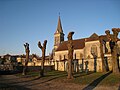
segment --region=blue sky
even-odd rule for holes
[[[56,31],[59,13],[60,11],[60,15],[64,33],[65,33],[65,40],[67,40],[67,35],[69,31],[74,31],[75,33],[73,38],[76,39],[81,38],[88,37],[94,32],[100,35],[106,33],[104,33],[106,29],[112,30],[110,29],[115,28],[120,28],[120,0],[0,0],[0,55],[3,55],[8,53],[13,55],[18,54],[25,54],[24,48],[23,44],[27,42],[30,44],[30,49],[31,53],[35,53],[41,56],[41,52],[37,45],[37,44],[39,40],[43,43],[43,42],[46,38],[48,40],[47,47],[47,54],[50,53],[53,47],[54,41],[54,32]]]

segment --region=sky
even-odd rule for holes
[[[38,47],[37,44],[40,40],[42,44],[46,39],[48,41],[47,46],[47,56],[52,51],[54,44],[54,34],[56,30],[58,21],[59,14],[60,12],[60,15],[62,26],[65,36],[65,40],[67,40],[67,36],[68,32],[73,31],[75,32],[73,39],[77,39],[82,38],[89,37],[91,34],[96,33],[99,35],[105,34],[105,30],[110,30],[113,28],[120,28],[120,0],[0,0],[0,55],[10,54],[12,55],[25,54],[25,52],[23,44],[27,42],[30,46],[30,54],[36,54],[40,56],[41,56],[41,51]]]

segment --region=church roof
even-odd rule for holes
[[[95,33],[93,33],[90,37],[85,39],[86,43],[88,41],[94,41],[99,39],[99,36]]]
[[[85,46],[85,42],[94,41],[99,40],[99,39],[101,36],[104,41],[108,41],[107,37],[105,36],[107,35],[101,35],[99,36],[95,33],[90,36],[91,37],[79,39],[73,40],[74,49],[83,49]],[[56,51],[61,51],[68,50],[67,43],[68,45],[68,41],[62,41],[64,42],[60,43]]]
[[[60,17],[59,15],[58,22],[57,29],[55,33],[55,34],[58,33],[63,33],[61,21]]]
[[[95,33],[94,33],[89,37],[92,38],[98,38],[99,36]]]
[[[90,37],[85,39],[85,42],[94,41],[99,40],[99,39],[101,36],[104,41],[109,41],[106,35],[101,35],[99,36],[95,33],[93,33]]]
[[[83,49],[85,46],[85,39],[76,39],[78,40],[73,40],[73,43],[74,49]],[[68,45],[68,41],[63,41],[65,42],[62,42],[59,46],[56,51],[59,51],[68,50],[67,43]]]

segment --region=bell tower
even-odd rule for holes
[[[62,43],[63,40],[64,42],[64,34],[62,29],[61,18],[60,20],[60,15],[59,15],[57,28],[55,33],[54,34],[54,49],[55,51],[58,47],[60,43]]]

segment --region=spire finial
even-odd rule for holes
[[[60,16],[60,11],[59,13],[59,18]]]

